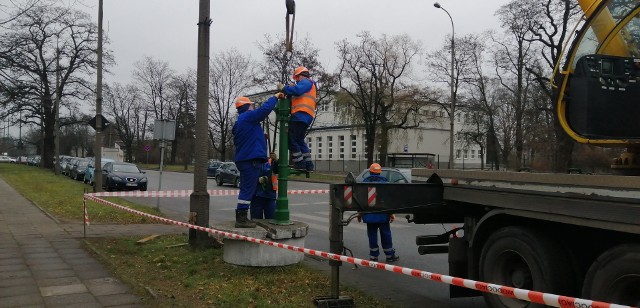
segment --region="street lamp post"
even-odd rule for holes
[[[455,42],[454,38],[455,32],[453,20],[451,16],[448,11],[441,6],[438,2],[434,2],[434,7],[441,9],[448,15],[451,21],[452,28],[451,43],[451,57],[450,88],[451,94],[450,119],[450,143],[449,164],[449,168],[452,169],[454,168],[454,131],[455,109],[455,99],[454,76],[455,47]]]

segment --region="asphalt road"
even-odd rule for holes
[[[341,283],[351,285],[402,307],[487,307],[481,297],[457,299],[450,299],[448,285],[384,271],[360,267],[356,268],[350,264],[343,264],[340,273]],[[447,254],[423,255],[418,255],[415,240],[416,235],[439,234],[452,226],[434,225],[415,225],[398,216],[392,227],[394,246],[400,258],[396,265],[442,274],[448,274]],[[306,222],[310,228],[309,233],[305,240],[305,247],[329,252],[329,197],[325,194],[321,195],[290,195],[289,202],[291,220]],[[355,257],[368,259],[368,244],[365,224],[354,221],[344,229],[344,243],[353,253]],[[231,221],[235,219],[236,196],[212,196],[210,200],[210,227],[222,221]],[[189,198],[164,198],[159,200],[160,210],[172,219],[186,221],[189,210]],[[193,189],[193,173],[162,172],[162,190],[185,189]],[[329,184],[289,181],[289,189],[329,189]],[[330,272],[329,261],[308,257],[306,263],[322,271]],[[149,182],[149,190],[158,190],[159,171],[147,171]],[[156,206],[159,201],[155,198],[135,198],[137,203]],[[226,186],[218,187],[213,179],[208,179],[208,189],[238,190],[237,188]],[[317,295],[330,295],[330,289],[327,293]]]

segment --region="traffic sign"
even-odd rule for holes
[[[150,145],[145,145],[144,147],[144,151],[148,152],[152,149]]]
[[[105,130],[109,125],[110,124],[104,116],[100,115],[102,124],[102,130]],[[96,129],[96,117],[93,117],[88,123],[95,131]]]

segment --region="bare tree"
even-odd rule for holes
[[[123,85],[116,83],[111,86],[105,86],[104,97],[103,99],[105,115],[114,121],[112,125],[115,129],[119,138],[124,143],[124,149],[127,161],[133,161],[134,147],[136,138],[139,134],[139,130],[144,129],[144,127],[140,125],[139,116],[144,109],[141,99],[139,90],[134,85]]]
[[[415,89],[408,82],[407,78],[411,71],[412,62],[420,50],[420,46],[406,35],[391,36],[383,35],[379,38],[374,38],[369,32],[363,32],[358,35],[359,42],[352,42],[346,39],[337,43],[341,65],[339,69],[339,87],[346,95],[346,102],[357,115],[351,118],[356,123],[363,124],[366,136],[365,144],[368,164],[373,162],[375,143],[379,141],[381,159],[381,163],[385,163],[387,153],[389,130],[394,129],[401,129],[413,127],[417,127],[417,123],[411,123],[409,116],[416,113],[419,103],[411,103],[416,96]]]
[[[42,1],[40,0],[23,0],[19,1],[15,0],[4,0],[0,5],[0,15],[5,17],[0,18],[0,27],[10,23],[16,19],[20,17],[33,8]]]
[[[96,67],[95,51],[97,42],[97,28],[88,14],[74,9],[38,4],[23,13],[5,26],[7,30],[0,35],[0,91],[6,100],[6,112],[14,113],[22,110],[23,121],[37,125],[43,133],[42,159],[44,168],[53,168],[54,133],[55,117],[56,112],[54,102],[55,93],[61,93],[61,106],[75,111],[78,102],[86,100],[93,95],[91,83],[86,79]],[[60,72],[60,81],[56,88],[55,75]],[[106,61],[109,62],[110,58],[107,53]]]
[[[167,105],[171,103],[167,99],[169,89],[169,85],[175,73],[169,66],[168,62],[155,59],[146,55],[143,59],[134,64],[135,69],[133,73],[135,79],[138,87],[141,91],[155,119],[162,120],[168,119],[170,107]]]
[[[555,137],[556,145],[553,150],[557,157],[554,167],[555,171],[566,171],[572,164],[572,153],[575,142],[564,132],[557,117],[553,116],[555,112],[555,102],[556,98],[550,86],[550,75],[556,65],[560,66],[563,44],[568,38],[570,25],[576,21],[577,17],[581,11],[576,1],[568,0],[540,0],[536,1],[514,0],[514,5],[519,8],[521,14],[528,22],[528,29],[532,35],[531,40],[541,46],[540,51],[541,60],[539,65],[541,69],[532,66],[526,69],[534,75],[540,89],[544,91],[547,97],[543,104],[538,105],[539,110],[551,116],[553,120],[553,130],[549,130],[549,137]]]
[[[277,35],[275,39],[268,35],[265,35],[265,40],[257,44],[263,55],[263,60],[259,63],[254,80],[258,84],[266,91],[273,91],[278,83],[285,84],[291,83],[293,70],[298,66],[304,66],[309,69],[313,79],[318,84],[318,91],[316,100],[317,106],[328,103],[334,92],[337,82],[336,76],[325,69],[319,59],[319,49],[314,46],[309,37],[305,37],[294,45],[293,53],[289,53],[285,51],[284,38]],[[274,140],[277,132],[275,127],[275,123],[266,123],[274,133]],[[275,151],[276,142],[271,143],[272,151]],[[316,117],[322,112],[317,109]],[[309,127],[313,127],[315,120]]]
[[[188,164],[192,159],[195,125],[196,91],[196,74],[192,70],[186,74],[174,76],[170,81],[167,93],[170,104],[168,104],[168,111],[169,117],[176,120],[176,137],[172,142],[170,157],[171,163],[175,164],[177,155],[179,150],[183,155],[183,163]]]
[[[517,3],[512,2],[501,7],[496,13],[498,16],[504,30],[504,35],[501,37],[493,37],[493,42],[495,46],[494,61],[496,74],[502,86],[506,89],[510,96],[509,102],[512,106],[512,110],[514,127],[514,146],[516,153],[516,158],[512,165],[517,169],[520,168],[524,142],[524,117],[526,109],[530,107],[531,102],[528,98],[527,90],[532,80],[531,74],[525,68],[533,62],[533,54],[535,51],[531,42],[532,37],[528,27],[529,23],[521,14],[520,8]],[[503,158],[508,158],[508,153],[504,153]]]
[[[235,99],[240,96],[247,95],[247,91],[252,87],[253,83],[252,77],[255,75],[255,69],[249,56],[243,55],[236,49],[230,49],[214,56],[211,62],[209,96],[209,104],[210,108],[209,119],[209,138],[213,147],[219,154],[222,160],[229,158],[227,152],[232,143],[232,136],[231,129],[233,124],[234,106]]]

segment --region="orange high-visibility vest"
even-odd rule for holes
[[[272,159],[270,158],[269,157],[268,162],[271,167],[271,181],[272,187],[274,191],[277,191],[278,187],[278,178],[276,174],[273,171]]]
[[[313,117],[315,117],[316,103],[316,86],[314,82],[312,82],[312,87],[309,92],[307,92],[300,96],[292,96],[292,107],[291,112],[292,114],[298,112],[303,112],[307,113]]]

